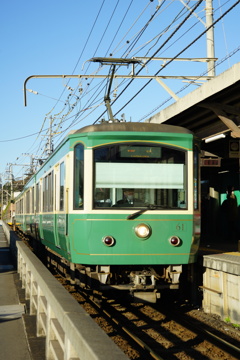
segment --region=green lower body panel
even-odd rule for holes
[[[176,264],[186,264],[195,262],[198,250],[199,240],[199,236],[194,234],[194,215],[161,215],[149,216],[143,214],[136,219],[132,220],[128,220],[126,215],[90,215],[56,214],[44,214],[34,218],[19,216],[16,219],[23,231],[28,231],[32,228],[37,229],[39,239],[41,239],[42,243],[70,261],[78,264],[101,265],[153,265]],[[138,224],[144,224],[148,226],[150,230],[150,234],[148,238],[141,238],[136,235],[135,229]],[[111,236],[114,240],[113,246],[106,246],[103,240],[106,236]],[[173,246],[169,240],[173,235],[180,239],[178,246]],[[30,227],[30,223],[38,225]]]

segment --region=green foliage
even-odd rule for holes
[[[228,316],[226,319],[225,317],[225,322],[232,325],[235,329],[236,328],[240,329],[240,324],[237,324],[231,323],[231,320]]]
[[[10,204],[12,203],[8,202],[8,204],[4,210],[3,213],[3,220],[8,220],[9,216],[9,212]]]
[[[240,329],[240,324],[232,324],[234,328],[236,328]]]

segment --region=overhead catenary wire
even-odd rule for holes
[[[74,68],[72,72],[72,74],[74,74],[77,67],[81,59],[84,52],[89,41],[95,27],[98,19],[99,19],[100,14],[102,11],[104,4],[106,0],[103,0],[101,4],[100,8],[95,19],[89,34],[87,38],[81,53]],[[59,100],[60,100],[65,90],[66,89],[64,89],[61,94],[59,98]],[[69,83],[70,79],[68,82]]]
[[[119,1],[118,1],[112,13],[109,21],[102,36],[97,48],[98,49],[99,46],[103,38],[110,23],[113,17],[113,15],[116,10],[117,6],[119,3]],[[129,6],[126,12],[125,11],[125,16],[123,17],[125,17],[128,11],[130,6]],[[68,113],[64,115],[64,118],[68,116],[70,114]],[[53,109],[47,114],[50,115],[50,113],[51,113]],[[156,13],[159,9],[158,9],[154,12]],[[45,122],[47,117],[45,117],[45,119],[44,124]],[[154,16],[154,15],[150,18],[152,19]],[[95,54],[97,50],[96,50],[95,51],[94,56]],[[60,122],[61,124],[62,120],[62,118]],[[122,21],[123,21],[122,19],[121,23],[122,25]],[[60,111],[63,112],[63,111],[64,110]]]
[[[157,9],[154,13],[150,18],[144,27],[142,28],[137,37],[135,40],[135,43],[139,40],[143,33],[146,29],[147,27],[153,19],[158,11],[159,11],[160,7],[157,7]],[[112,17],[111,18],[112,20]],[[131,46],[132,48],[132,45]]]
[[[131,1],[123,17],[123,18],[120,23],[117,30],[116,29],[115,35],[114,35],[112,40],[105,54],[106,57],[108,53],[118,33],[128,13],[130,8],[131,7],[134,0],[131,0]],[[110,54],[111,56],[113,55],[111,54]]]
[[[227,52],[228,54],[229,50],[228,52],[228,47],[227,43],[225,30],[223,20],[222,23],[222,27],[224,42]],[[222,7],[220,6],[221,0],[218,0],[219,8],[222,15]],[[229,65],[230,67],[230,63],[229,61]]]
[[[64,122],[66,125],[66,122],[72,119],[75,119],[73,120],[74,122],[72,123],[77,124],[77,120],[78,120],[77,118],[80,113],[82,114],[85,113],[85,110],[83,105],[83,108],[78,111],[77,114],[74,115],[70,117],[71,116],[68,116],[68,120],[66,117]],[[43,129],[42,127],[42,131],[47,131],[47,129]],[[32,135],[28,135],[25,137],[26,136],[22,137],[25,138],[30,136]],[[92,112],[94,110],[91,110],[91,114]],[[8,140],[6,141],[10,141],[12,140]],[[86,118],[86,116],[83,117]],[[79,120],[82,121],[82,120],[83,119]],[[39,133],[34,133],[37,134]],[[121,111],[120,109],[119,111]],[[20,137],[19,139],[21,139]],[[69,129],[69,126],[68,127]],[[15,139],[14,140],[15,142]]]
[[[24,139],[24,138],[38,134],[38,132],[28,135],[25,135],[27,136],[17,138],[4,140],[0,140],[1,142],[10,141],[14,141],[18,139]],[[221,17],[221,19],[224,15],[225,17],[225,14],[231,10],[231,8],[225,12]],[[239,2],[238,0],[233,6],[233,7],[236,6]],[[220,20],[218,19],[214,24],[218,21]],[[46,129],[42,130],[45,131],[46,131]],[[200,35],[201,36],[204,32]],[[226,1],[225,5],[227,3]]]
[[[91,29],[84,45],[80,55],[74,68],[72,72],[72,74],[74,74],[81,59],[86,48],[92,34],[98,19],[99,19],[100,14],[103,8],[104,4],[106,0],[103,0],[98,12]]]
[[[193,29],[194,27],[198,25],[198,22],[194,23],[191,27],[187,27],[189,28],[182,34],[172,43],[167,47],[165,47],[164,51],[163,51],[158,55],[161,55],[175,45],[176,43],[177,42]],[[220,9],[220,11],[222,7],[219,7],[219,8],[215,8],[214,13],[218,11]],[[225,5],[232,0],[228,0],[223,4]],[[200,18],[202,19],[206,16],[204,15]]]
[[[146,114],[140,119],[137,121],[140,122],[147,118],[152,114],[158,110],[164,105],[171,100],[172,100],[172,97],[168,97],[170,98],[165,99],[162,103]],[[220,60],[215,64],[215,68],[217,67],[225,61],[226,61],[234,55],[239,51],[240,51],[240,46],[234,50],[229,54],[224,57],[224,58]],[[188,87],[191,86],[191,83],[189,83],[184,86],[176,92],[177,95],[183,91]],[[199,80],[203,74],[204,75],[205,75],[207,71],[205,72],[199,76]]]
[[[171,23],[171,24],[166,27],[159,36],[159,37],[166,33],[166,32],[170,30],[172,24],[173,25],[180,17],[180,15],[182,12],[182,10],[181,10]],[[143,49],[147,44],[143,45],[142,45],[136,50],[134,47],[135,52],[136,53],[132,55],[132,57],[136,56],[138,49],[138,51]],[[157,10],[154,15],[154,19],[158,16],[159,16],[159,12],[157,16],[155,16],[157,12],[158,11],[159,11],[165,2],[165,0],[161,3],[162,4],[158,6]],[[123,85],[124,83],[128,81],[129,80],[123,80],[119,86],[119,87]],[[144,56],[145,57],[147,57],[149,50],[148,51]],[[127,55],[129,56],[131,52],[130,50]],[[150,43],[153,39],[149,41],[146,43]],[[166,9],[166,7],[162,10],[162,11]],[[153,16],[151,20],[152,22],[153,18]],[[168,4],[167,8],[169,6]],[[185,11],[187,12],[186,9]],[[155,36],[154,39],[156,38]],[[125,53],[124,56],[126,55]],[[150,24],[150,21],[149,22]]]
[[[95,56],[96,53],[101,43],[102,42],[108,28],[111,21],[112,21],[113,17],[118,5],[119,5],[119,0],[118,0],[116,5],[115,6],[114,10],[113,10],[110,18],[107,25],[106,26],[101,38],[95,51],[93,56]],[[100,10],[102,10],[102,9],[104,2],[103,2]],[[67,113],[64,117],[68,116],[69,113]],[[79,57],[77,64],[79,63],[80,59]],[[77,66],[76,64],[74,71],[72,72],[74,72]],[[93,24],[96,24],[96,20],[95,23]],[[105,81],[104,79],[103,82]],[[99,16],[99,13],[98,14]]]
[[[122,108],[118,111],[120,111],[124,108]],[[75,120],[75,125],[76,123],[76,118]],[[225,15],[224,13],[223,17]],[[190,43],[189,47],[191,45]],[[102,113],[101,117],[103,115]],[[237,1],[237,3],[238,3],[238,2]],[[203,33],[204,33],[204,32],[203,31]],[[177,54],[177,56],[178,56],[178,55]],[[105,112],[104,111],[104,113],[105,113]],[[97,120],[98,120],[98,119],[97,118]]]
[[[72,72],[73,75],[78,65],[85,50],[91,36],[93,32],[95,26],[102,10],[105,2],[107,0],[103,0],[100,7],[96,17],[92,26],[89,34],[84,45],[81,53],[74,68]],[[60,101],[66,89],[64,88],[62,92],[57,100],[55,104],[45,117],[38,135],[41,133],[44,126],[45,122],[47,118],[52,112]],[[63,108],[61,112],[65,111],[64,110]],[[68,82],[69,83],[70,79]]]
[[[119,49],[118,48],[123,41],[126,37],[130,31],[141,17],[144,13],[150,4],[150,1],[139,15],[135,21],[133,22],[132,23],[130,27],[125,34],[121,39],[120,41],[112,52],[111,51],[112,56],[114,55],[122,49],[122,47],[126,46],[127,42],[125,42],[123,46]],[[134,37],[136,36],[135,34]]]
[[[156,76],[167,66],[178,57],[191,46],[200,38],[212,27],[218,22],[228,13],[237,5],[240,3],[240,0],[239,0],[234,4],[223,14],[215,21],[214,21],[212,25],[210,26],[198,36],[189,44],[183,49],[175,56],[165,64],[164,64],[160,70],[155,73],[155,77]],[[120,112],[137,96],[152,80],[153,79],[150,79],[131,99],[114,114],[116,115]],[[153,56],[154,57],[157,52],[155,52]],[[199,3],[203,1],[201,0],[200,0]],[[130,82],[131,83],[133,80],[130,81]],[[124,88],[123,92],[125,90]],[[121,95],[120,93],[119,97]],[[115,102],[117,99],[114,101]]]
[[[157,7],[157,8],[153,14],[152,14],[150,18],[147,22],[139,32],[137,36],[136,36],[134,41],[133,41],[129,47],[122,56],[123,57],[127,57],[131,51],[129,50],[133,48],[139,40],[142,35],[146,30],[147,28],[153,20],[158,12],[160,11],[160,7]],[[165,3],[166,0],[164,0]]]
[[[34,143],[35,143],[42,132],[46,132],[47,130],[48,129],[43,129],[46,121],[48,117],[52,112],[57,105],[61,100],[61,98],[65,90],[64,88],[59,98],[57,99],[55,104],[45,117],[41,127],[39,131],[30,135],[24,136],[24,137],[0,141],[2,142],[15,141],[19,140],[24,139],[31,136],[37,135],[37,137]],[[80,61],[81,57],[83,54],[89,40],[91,36],[96,23],[102,10],[105,0],[103,0],[97,15],[93,24],[91,30],[87,39],[84,46],[82,51],[74,68],[72,73],[74,73],[75,69],[77,68],[78,64]],[[40,145],[39,144],[39,146],[38,151],[40,147]],[[61,110],[64,111],[64,110],[65,109]],[[42,140],[41,142],[40,144],[42,143]]]
[[[155,13],[159,10],[157,8],[157,11]],[[95,53],[96,53],[96,52],[95,51]],[[102,81],[102,83],[103,83],[103,82]]]
[[[187,20],[191,15],[192,12],[201,4],[203,0],[199,0],[192,10],[179,25],[173,32],[165,41],[155,52],[150,58],[150,59],[146,61],[145,66],[150,62],[152,58],[156,55],[169,40],[169,39],[173,37],[174,35],[179,29]],[[130,100],[117,112],[113,115],[115,116],[138,95],[151,81],[148,81]],[[117,97],[113,102],[112,104],[114,104],[119,98],[123,93],[130,85],[133,81],[135,79],[133,79],[129,81],[129,82]],[[103,115],[106,111],[104,111],[98,118],[94,123],[96,123]],[[137,75],[144,69],[142,68],[135,74]],[[162,70],[161,68],[159,72]],[[167,64],[170,63],[169,61]],[[176,55],[175,59],[177,57]],[[166,67],[166,66],[167,65],[163,66]]]

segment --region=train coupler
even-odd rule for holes
[[[145,291],[135,291],[131,292],[131,295],[135,303],[136,302],[141,302],[156,303],[159,298],[160,300],[161,294],[156,291],[156,290],[154,291],[149,292]]]

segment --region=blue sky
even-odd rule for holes
[[[1,78],[0,89],[1,111],[0,154],[0,173],[5,173],[8,163],[19,164],[12,167],[15,178],[23,176],[28,167],[22,169],[21,164],[28,164],[30,160],[30,154],[37,157],[43,156],[48,126],[52,118],[55,146],[72,129],[76,129],[91,124],[103,114],[105,108],[103,100],[107,83],[100,80],[85,79],[81,80],[55,79],[31,79],[26,87],[36,93],[27,92],[28,107],[24,107],[23,98],[23,84],[26,78],[32,75],[81,74],[109,74],[109,66],[99,69],[99,63],[87,62],[94,57],[143,57],[150,56],[171,58],[182,52],[180,57],[206,57],[206,34],[195,41],[205,29],[200,19],[204,22],[206,2],[202,2],[195,11],[195,15],[186,19],[189,13],[179,0],[154,1],[144,0],[73,0],[69,1],[57,0],[29,1],[10,0],[1,2],[0,20],[1,52]],[[142,121],[174,102],[156,81],[152,81],[135,97],[133,96],[146,84],[147,80],[135,80],[130,84],[119,79],[113,82],[114,93],[110,98],[116,99],[112,107],[118,118],[124,112],[126,120]],[[218,60],[216,76],[240,61],[239,41],[240,25],[240,5],[238,5],[215,25],[215,56]],[[172,62],[161,70],[163,62],[152,61],[141,71],[141,75],[153,75],[160,70],[159,75],[193,75],[198,76],[206,72],[206,64],[193,62]],[[197,84],[186,87],[187,83],[177,80],[163,80],[167,85],[181,97],[194,90]],[[213,0],[215,21],[237,1]],[[122,66],[117,74],[128,74],[130,69]],[[190,1],[187,6],[194,7],[198,1]],[[125,107],[125,104],[133,97],[135,98]]]

